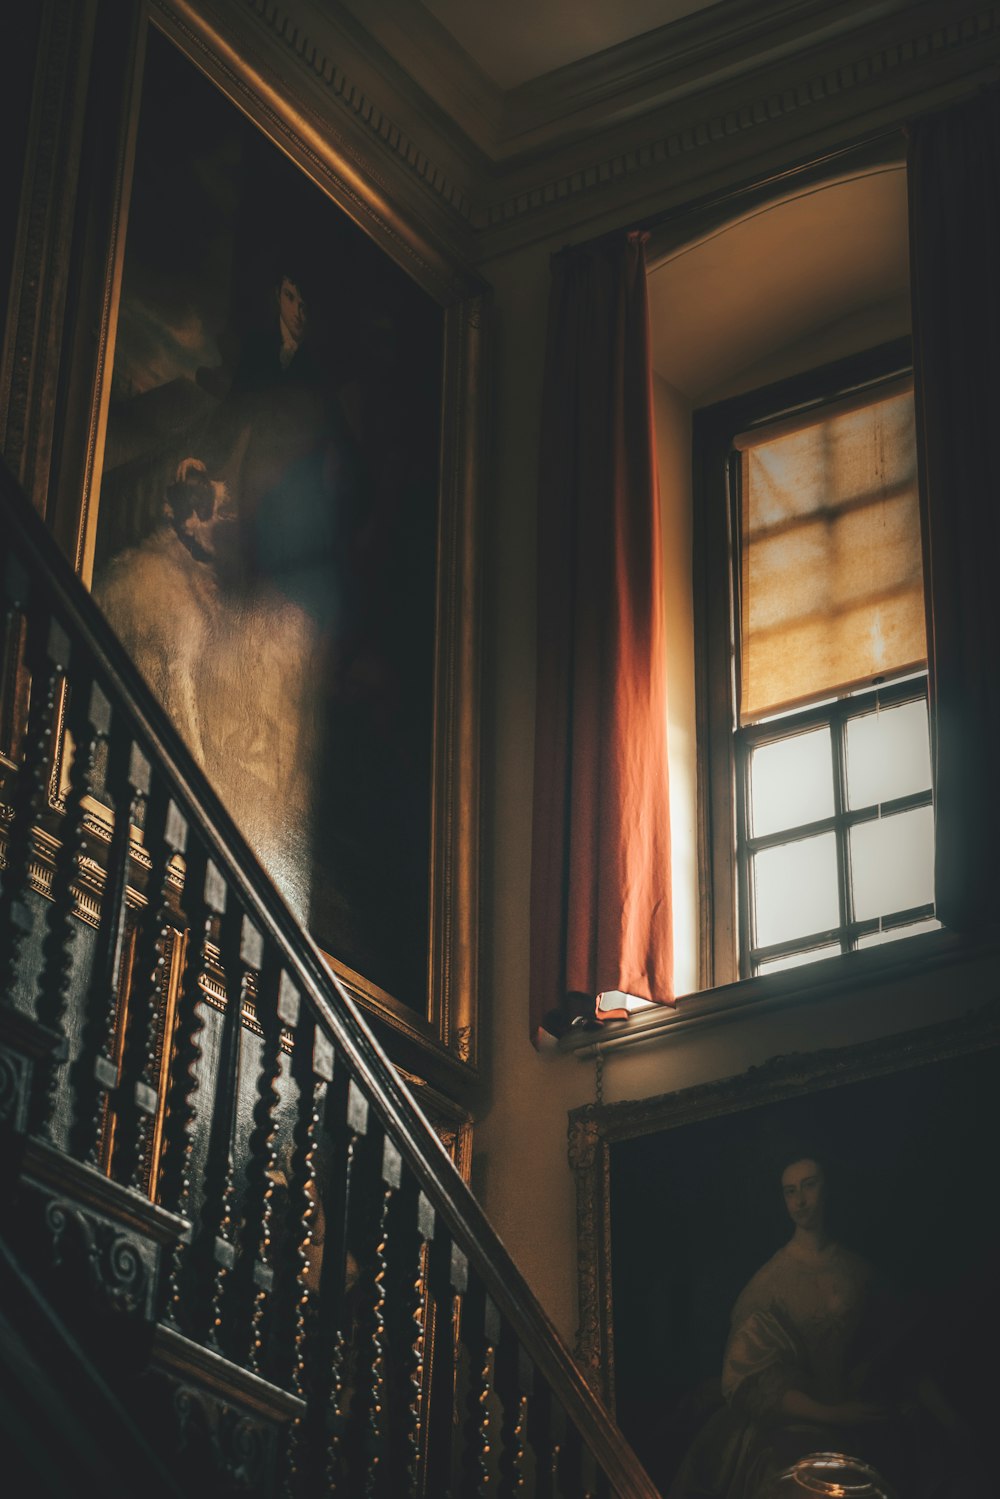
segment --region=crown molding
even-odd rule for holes
[[[564,142],[599,124],[604,128],[770,64],[912,7],[907,0],[842,0],[834,6],[824,0],[719,0],[715,5],[522,84],[505,93],[501,133],[495,144],[494,159],[507,159],[514,153]]]
[[[360,32],[379,47],[382,57],[391,59],[447,116],[484,155],[492,159],[496,142],[501,138],[507,94],[473,59],[425,6],[410,0],[337,0],[323,9],[327,15],[336,10],[349,13]]]
[[[743,73],[820,41],[836,38],[867,23],[913,7],[906,0],[765,0],[717,0],[714,5],[507,89],[500,88],[419,0],[328,0],[320,15],[346,31],[345,13],[351,16],[358,31],[379,47],[383,66],[390,61],[442,109],[467,138],[495,165],[501,165],[519,153],[549,149],[575,138],[582,131],[622,120],[723,78]]]
[[[624,125],[591,133],[580,145],[514,162],[494,180],[500,189],[493,197],[476,196],[472,225],[494,254],[510,247],[534,218],[543,234],[547,220],[557,233],[572,221],[596,220],[609,211],[629,211],[634,220],[691,199],[693,187],[705,190],[735,183],[761,164],[837,148],[870,135],[903,127],[915,115],[944,105],[1000,78],[1000,2],[996,0],[956,15],[954,6],[909,6],[904,13],[878,25],[778,61],[748,78],[742,75],[687,95]]]
[[[498,91],[423,7],[385,0],[369,24],[362,0],[237,0],[276,73],[312,89],[313,109],[362,156],[465,258],[480,262],[542,237],[567,234],[614,214],[638,218],[691,198],[692,187],[744,180],[756,164],[836,146],[880,129],[887,130],[1000,76],[1000,0],[957,8],[952,0],[929,0],[920,6],[897,0],[777,0],[723,0],[708,10],[507,92],[498,115]],[[497,128],[512,148],[503,160],[495,133],[490,151],[482,145]],[[407,54],[407,68],[392,52]],[[219,13],[235,12],[232,0]]]
[[[230,35],[236,45],[251,45],[265,58],[277,85],[284,79],[290,92],[309,99],[312,108],[342,140],[383,169],[388,162],[457,222],[472,223],[475,187],[490,163],[448,115],[336,0],[202,0],[218,28]]]

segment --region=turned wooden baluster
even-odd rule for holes
[[[85,1017],[80,1053],[74,1068],[75,1116],[73,1134],[74,1154],[92,1165],[99,1164],[107,1108],[118,1086],[118,1067],[115,1057],[115,1036],[118,1007],[118,984],[125,931],[126,897],[129,869],[130,837],[140,803],[150,789],[150,764],[113,709],[105,793],[113,808],[113,830],[108,854],[99,924],[85,1006]]]
[[[149,1175],[154,1126],[159,1100],[157,1056],[161,1009],[164,1003],[163,977],[171,925],[169,902],[169,867],[183,842],[187,827],[170,800],[166,781],[158,771],[153,773],[143,830],[143,846],[151,862],[146,884],[146,905],[141,914],[127,1002],[126,1029],[118,1091],[113,1172],[115,1178],[136,1190],[145,1190]]]
[[[292,1025],[298,1022],[298,994],[281,968],[277,950],[269,946],[263,954],[255,992],[255,1015],[263,1033],[260,1061],[257,1069],[252,1131],[249,1136],[241,1219],[237,1235],[237,1260],[230,1286],[230,1345],[239,1361],[248,1364],[255,1374],[262,1371],[266,1311],[273,1278],[271,1261],[272,1213],[276,1166],[275,1120],[279,1099],[277,1084],[280,1072],[282,1010],[289,1010],[288,991],[294,996]]]
[[[256,992],[264,951],[263,937],[245,914],[237,927],[235,913],[223,917],[221,954],[227,997],[207,1162],[205,1210],[200,1227],[206,1253],[212,1243],[213,1277],[208,1340],[211,1347],[236,1359],[245,1357],[249,1327],[248,1309],[236,1277],[240,1239],[247,1237],[245,1224],[238,1222],[236,1170],[236,1133],[240,1126],[238,1115],[242,1061],[249,1044],[243,1021],[244,1000],[252,983]],[[251,1239],[255,1248],[260,1226],[255,1223]],[[246,1267],[252,1273],[253,1253]],[[239,1301],[243,1302],[244,1315],[241,1319]]]
[[[337,1309],[329,1409],[330,1419],[326,1466],[327,1481],[333,1493],[354,1499],[361,1491],[365,1413],[364,1397],[360,1389],[365,1333],[370,1330],[366,1292],[371,1277],[364,1246],[368,1216],[363,1173],[368,1159],[369,1103],[352,1078],[347,1091],[347,1135],[340,1217],[337,1234],[338,1250],[335,1284],[342,1287],[342,1302]]]
[[[63,1041],[57,1053],[42,1060],[33,1094],[31,1129],[42,1137],[51,1141],[61,1067],[65,1056],[64,1020],[69,999],[71,973],[78,925],[74,920],[74,885],[84,847],[84,800],[92,791],[96,755],[110,728],[111,706],[99,685],[89,679],[83,670],[71,670],[71,686],[68,694],[66,723],[72,742],[65,810],[60,824],[50,902],[46,905],[43,956],[37,1009],[38,1019]]]
[[[385,1251],[383,1350],[384,1375],[381,1449],[374,1490],[379,1499],[399,1499],[400,1495],[418,1493],[422,1383],[424,1372],[425,1325],[424,1245],[433,1233],[435,1215],[412,1173],[401,1162],[400,1179],[388,1206]]]
[[[416,1277],[412,1289],[415,1336],[412,1345],[413,1360],[410,1375],[411,1396],[408,1402],[407,1422],[409,1449],[407,1468],[408,1492],[415,1497],[421,1492],[427,1422],[428,1373],[426,1364],[428,1323],[433,1314],[429,1283],[429,1264],[430,1246],[435,1234],[435,1209],[422,1190],[418,1195],[417,1216],[417,1230],[419,1242]]]
[[[532,1370],[532,1388],[529,1395],[527,1434],[529,1447],[533,1456],[534,1480],[531,1492],[535,1499],[552,1499],[555,1492],[554,1481],[554,1468],[558,1453],[554,1448],[551,1390],[536,1368]]]
[[[427,1475],[426,1486],[428,1494],[451,1495],[454,1465],[459,1367],[458,1355],[463,1295],[468,1281],[468,1262],[460,1247],[452,1241],[447,1230],[439,1223],[438,1232],[429,1246],[428,1261],[428,1279],[435,1322],[434,1351],[431,1371],[427,1442]]]
[[[462,1321],[462,1337],[467,1356],[467,1383],[465,1399],[465,1418],[462,1424],[462,1456],[459,1492],[463,1499],[475,1499],[495,1488],[496,1471],[493,1456],[493,1412],[491,1408],[496,1352],[500,1328],[499,1313],[474,1273],[472,1283],[467,1289],[463,1300]]]
[[[219,914],[219,959],[225,986],[226,999],[212,1099],[202,1201],[196,1218],[189,1292],[197,1322],[203,1312],[197,1301],[203,1287],[209,1287],[207,1334],[210,1347],[227,1354],[223,1314],[228,1278],[234,1266],[235,1203],[234,1152],[242,1030],[242,1011],[247,969],[260,960],[260,935],[232,897],[223,876],[215,869],[215,881],[206,882],[209,902]]]
[[[159,1176],[158,1202],[182,1216],[191,1216],[193,1189],[191,1173],[192,1131],[200,1089],[201,1035],[204,1028],[204,996],[202,986],[207,964],[206,948],[214,925],[214,913],[205,894],[209,877],[209,860],[200,842],[196,840],[186,853],[181,904],[188,927],[183,974],[179,991],[169,1073],[163,1153]],[[164,1285],[163,1312],[166,1321],[180,1330],[187,1326],[183,1289],[191,1246],[189,1238],[175,1246]]]
[[[285,1233],[276,1229],[274,1211],[279,1172],[274,1136],[268,1142],[267,1182],[264,1200],[259,1257],[254,1276],[256,1291],[253,1319],[253,1335],[251,1365],[255,1372],[275,1377],[275,1371],[280,1369],[281,1328],[280,1307],[276,1293],[279,1289],[278,1258],[284,1250],[286,1262],[292,1254],[285,1221]],[[286,973],[282,973],[278,989],[277,1016],[281,1026],[294,1035],[300,1022],[301,1002],[298,990]],[[275,1080],[280,1074],[280,1055],[279,1066],[275,1073]],[[291,1272],[294,1279],[297,1266]]]
[[[276,1220],[272,1217],[272,1240],[269,1253],[274,1274],[269,1296],[268,1333],[263,1352],[264,1373],[273,1381],[292,1390],[295,1343],[295,1314],[300,1292],[299,1282],[302,1260],[303,1221],[312,1208],[305,1181],[293,1179],[290,1150],[287,1145],[275,1166],[281,1211]],[[296,1086],[295,1121],[291,1150],[301,1155],[306,1148],[298,1143],[308,1125],[303,1116],[312,1108],[312,1081],[311,1058],[315,1035],[315,1022],[309,1010],[301,1003],[298,991],[290,981],[283,980],[281,992],[285,1001],[285,1024],[292,1034],[291,1077]]]
[[[303,1015],[295,1032],[291,1063],[292,1076],[299,1090],[288,1176],[288,1202],[287,1219],[279,1251],[275,1327],[278,1368],[294,1393],[307,1403],[306,1414],[295,1418],[288,1433],[284,1492],[289,1496],[301,1492],[310,1472],[318,1397],[312,1382],[315,1375],[318,1302],[326,1251],[326,1228],[317,1163],[322,1139],[327,1089],[334,1076],[334,1054],[332,1043],[309,1013]]]
[[[28,614],[26,656],[32,680],[22,758],[11,789],[5,789],[5,798],[12,809],[6,837],[5,867],[0,875],[0,992],[5,1003],[12,1002],[21,976],[19,958],[23,941],[34,921],[28,892],[34,851],[33,829],[46,808],[58,698],[63,677],[69,662],[69,640],[59,622],[38,612]],[[24,608],[27,587],[17,568],[8,568],[5,588],[8,620]]]
[[[495,1384],[501,1407],[497,1468],[498,1476],[497,1493],[504,1499],[511,1499],[526,1492],[526,1433],[528,1414],[528,1399],[532,1377],[531,1364],[509,1324],[503,1322],[495,1364]]]
[[[553,1399],[552,1429],[552,1470],[554,1491],[563,1499],[582,1499],[582,1476],[579,1434],[558,1400]]]
[[[392,1204],[402,1180],[402,1161],[399,1151],[389,1137],[385,1136],[383,1142],[381,1184],[374,1272],[374,1299],[371,1311],[371,1334],[368,1372],[366,1458],[366,1499],[374,1499],[385,1467],[388,1410],[386,1355],[387,1351],[386,1306]]]

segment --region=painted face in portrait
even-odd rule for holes
[[[788,1165],[782,1175],[782,1190],[787,1211],[796,1227],[811,1230],[819,1230],[824,1226],[825,1212],[825,1180],[822,1166],[816,1160],[807,1158]]]
[[[283,338],[297,344],[301,342],[305,334],[307,323],[306,303],[296,284],[287,277],[283,277],[276,293]]]

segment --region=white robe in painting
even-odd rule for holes
[[[304,610],[263,589],[244,597],[223,589],[211,560],[200,560],[171,526],[164,525],[138,545],[115,556],[94,583],[96,600],[250,846],[302,921],[307,919],[309,896],[309,819],[315,756],[316,632]]]
[[[801,1258],[790,1243],[778,1251],[752,1278],[736,1301],[723,1365],[722,1390],[724,1397],[755,1418],[778,1416],[783,1394],[792,1388],[826,1404],[835,1404],[848,1398],[851,1366],[873,1277],[870,1265],[858,1255],[837,1243],[829,1246],[820,1264]]]

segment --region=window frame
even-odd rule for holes
[[[747,882],[740,862],[741,840],[746,835],[745,772],[734,732],[738,661],[738,583],[731,571],[734,545],[738,537],[739,486],[733,470],[733,441],[737,436],[837,402],[862,397],[912,374],[912,341],[906,337],[695,411],[692,419],[694,512],[695,680],[698,777],[698,856],[701,879],[699,950],[699,988],[707,989],[748,979],[752,970],[740,940],[741,925],[749,918]],[[752,726],[753,736],[776,737],[781,731],[781,719]],[[896,684],[881,689],[881,703],[887,706]],[[859,699],[846,699],[846,714],[856,713]],[[838,797],[837,810],[852,820],[864,820],[846,812]],[[925,682],[907,683],[926,692]]]

